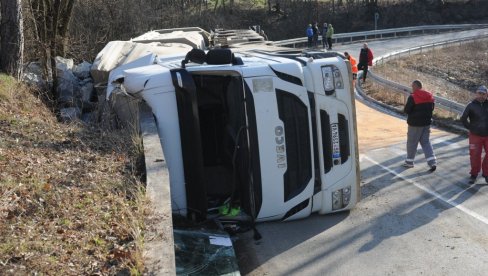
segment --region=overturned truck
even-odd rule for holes
[[[222,216],[222,205],[238,211],[240,216],[253,221],[290,220],[307,217],[313,212],[323,214],[351,209],[360,200],[359,168],[354,98],[350,65],[339,54],[330,52],[297,52],[270,46],[258,41],[233,45],[228,48],[208,48],[212,37],[201,38],[206,47],[179,47],[183,50],[164,53],[149,51],[129,61],[112,67],[108,78],[107,99],[118,93],[141,99],[150,107],[156,119],[161,142],[169,170],[173,212],[197,220]],[[178,35],[180,43],[185,31]],[[149,42],[157,42],[153,35]],[[160,33],[163,38],[168,30]]]

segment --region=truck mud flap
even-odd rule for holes
[[[187,209],[188,218],[197,221],[206,220],[207,206],[206,189],[204,179],[202,144],[200,130],[200,124],[197,101],[196,88],[192,77],[190,73],[183,69],[171,70],[171,75],[176,94],[181,139],[183,162],[187,200]]]

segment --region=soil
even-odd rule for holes
[[[358,129],[358,141],[360,153],[364,153],[370,150],[384,147],[390,145],[401,143],[406,143],[407,126],[406,121],[396,117],[385,114],[369,107],[358,101],[356,101],[356,109]],[[432,137],[447,135],[447,133],[439,129],[433,128],[431,133]]]

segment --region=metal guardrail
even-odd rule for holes
[[[422,51],[429,50],[436,47],[445,47],[452,44],[459,43],[464,43],[476,40],[488,38],[488,35],[484,35],[482,36],[474,36],[458,39],[450,40],[424,45],[390,53],[381,57],[374,59],[373,63],[376,65],[400,56],[407,54],[409,55],[413,53],[421,53]],[[405,95],[406,96],[410,95],[410,88],[401,84],[385,79],[376,74],[372,70],[368,72],[371,78],[375,81],[384,86],[392,89]],[[465,105],[452,101],[443,97],[438,96],[434,96],[437,106],[445,110],[461,115],[465,107]]]
[[[343,42],[351,42],[359,40],[367,40],[372,37],[375,38],[379,38],[390,37],[394,38],[403,34],[403,36],[415,34],[420,33],[424,33],[427,31],[441,31],[467,29],[485,28],[488,27],[488,24],[460,24],[456,25],[432,25],[408,27],[387,29],[368,31],[346,33],[342,33],[334,34],[333,39],[334,43]],[[290,46],[294,48],[298,44],[307,44],[307,37],[301,37],[292,39],[271,42],[271,45],[280,46]]]

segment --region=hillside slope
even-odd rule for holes
[[[0,275],[52,274],[63,275],[134,273],[142,271],[143,267],[141,253],[144,205],[142,185],[136,175],[136,160],[130,156],[140,156],[140,144],[122,131],[106,132],[93,126],[59,123],[53,114],[32,90],[4,75],[0,75]]]

